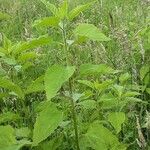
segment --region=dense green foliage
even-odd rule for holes
[[[150,56],[150,37],[149,0],[84,0],[0,0],[0,31],[1,35],[0,38],[0,150],[142,150],[150,150],[150,145]]]

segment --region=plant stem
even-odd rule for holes
[[[69,93],[70,97],[71,109],[72,116],[74,129],[75,133],[75,139],[76,149],[79,150],[80,150],[79,145],[78,129],[77,123],[77,119],[76,114],[74,101],[72,97],[73,97],[72,82],[71,78],[70,80],[69,78]],[[69,48],[67,44],[67,40],[66,31],[63,23],[62,36],[63,34],[64,49],[64,51],[66,59],[66,65],[69,66],[70,64],[69,58],[68,56]]]
[[[72,97],[72,83],[70,78],[69,80],[69,87],[70,91],[69,92],[71,99],[69,100],[71,100],[72,114],[73,121],[75,133],[75,141],[77,150],[80,150],[79,145],[79,141],[78,132],[77,119],[76,114],[74,101]]]

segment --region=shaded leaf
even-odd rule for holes
[[[49,36],[44,35],[46,36],[42,36],[38,38],[34,39],[31,40],[26,42],[20,43],[14,46],[13,49],[14,49],[13,52],[15,55],[22,52],[27,50],[32,49],[45,45],[49,44],[53,41],[52,40]]]
[[[111,149],[118,146],[122,146],[126,147],[121,143],[119,142],[116,136],[112,134],[109,130],[102,125],[97,122],[93,123],[92,123],[89,128],[87,132],[83,137],[83,138],[80,139],[80,143],[84,142],[84,147],[89,148],[90,148],[97,150],[101,150],[99,149],[106,150]]]
[[[22,90],[19,86],[15,84],[11,81],[7,79],[3,78],[0,78],[0,87],[11,90],[12,91],[14,92],[19,96],[17,97],[24,98],[24,94]]]
[[[45,87],[44,86],[44,75],[43,75],[39,77],[28,86],[26,92],[25,90],[25,94],[29,94],[35,92],[44,91]]]

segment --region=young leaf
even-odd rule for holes
[[[24,98],[24,94],[21,88],[20,87],[9,80],[4,78],[0,78],[0,87],[11,90],[12,91],[14,92],[19,96],[17,97]]]
[[[75,71],[75,67],[73,66],[69,66],[65,67],[57,65],[55,65],[51,67],[46,71],[45,78],[45,88],[48,101],[49,100],[54,97],[57,93],[59,89],[60,89],[64,82],[65,82],[72,76]]]
[[[114,70],[110,67],[104,64],[95,65],[93,64],[84,64],[80,66],[80,75],[88,76],[89,75],[105,74],[110,74],[114,73]]]
[[[146,65],[144,66],[140,69],[140,76],[141,80],[143,80],[147,74],[148,73],[150,72],[150,66]]]
[[[3,33],[3,47],[7,52],[7,54],[9,54],[12,43]]]
[[[87,86],[93,89],[95,88],[94,85],[95,84],[90,81],[86,80],[78,80],[78,82]]]
[[[121,126],[125,121],[125,113],[121,112],[111,112],[108,116],[108,120],[114,128],[115,129],[117,134],[121,131]]]
[[[46,0],[41,0],[41,1],[51,13],[55,16],[57,16],[58,11],[57,7],[53,4],[50,3]]]
[[[59,126],[62,121],[63,116],[61,111],[60,111],[56,108],[55,104],[54,104],[50,102],[45,102],[48,104],[44,106],[46,107],[41,111],[37,117],[36,122],[34,126],[33,135],[33,146],[37,146],[38,144],[44,140],[50,135],[54,132],[55,129]]]
[[[27,53],[23,53],[20,55],[19,56],[17,59],[18,62],[25,63],[25,62],[36,58],[37,56],[36,52],[25,52]]]
[[[44,91],[44,76],[43,75],[39,77],[28,86],[26,92],[25,90],[25,94],[29,94],[35,92]]]
[[[100,42],[104,41],[108,41],[111,39],[107,37],[97,28],[97,27],[92,24],[88,24],[82,23],[84,24],[79,24],[75,30],[74,29],[74,34],[77,36],[81,36],[89,38],[90,40],[97,41],[102,41]]]
[[[56,17],[47,17],[45,18],[44,18],[40,20],[36,20],[34,24],[32,25],[35,27],[57,27],[59,23],[59,19]]]
[[[79,139],[81,140],[79,141],[84,143],[84,148],[87,147],[87,148],[91,148],[97,150],[101,150],[99,149],[104,150],[113,149],[113,148],[118,146],[125,147],[124,145],[119,142],[116,136],[112,134],[109,130],[102,125],[97,122],[94,122],[94,123],[90,125],[90,127],[87,132],[83,137],[83,138]]]
[[[119,78],[119,81],[122,83],[126,82],[127,80],[131,78],[131,75],[128,73],[124,73],[126,74],[122,74]]]
[[[69,16],[68,17],[71,22],[75,17],[76,17],[82,12],[86,10],[92,5],[96,2],[94,1],[95,2],[91,2],[84,5],[80,5],[75,8],[69,12]]]
[[[49,44],[53,41],[52,40],[49,36],[42,36],[36,39],[32,39],[31,41],[20,43],[14,46],[13,49],[14,49],[13,52],[15,55],[22,52],[27,50],[32,49],[45,45]]]
[[[58,11],[58,15],[60,19],[63,19],[68,17],[68,0],[64,0],[64,1],[60,7]]]

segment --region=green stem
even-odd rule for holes
[[[70,80],[69,78],[69,93],[70,97],[71,109],[72,116],[74,129],[75,133],[75,139],[76,149],[79,150],[80,150],[79,145],[78,129],[77,123],[77,119],[76,114],[74,101],[72,97],[73,97],[72,82],[71,78]],[[69,48],[67,44],[67,40],[66,31],[64,25],[63,23],[63,26],[62,31],[64,46],[64,51],[66,59],[66,65],[68,66],[70,65],[69,56],[68,58],[69,54],[68,56],[69,51]]]

